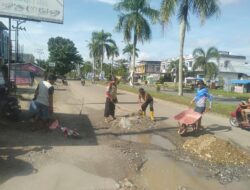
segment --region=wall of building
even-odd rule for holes
[[[216,62],[219,69],[219,72],[226,72],[241,73],[245,74],[249,76],[250,76],[250,65],[248,64],[246,64],[246,57],[244,56],[225,56],[221,55],[218,61],[214,59],[215,60],[211,60],[215,62]]]
[[[218,77],[224,77],[226,72],[227,73],[229,74],[225,76],[229,76],[230,77],[228,78],[236,77],[232,79],[238,79],[238,74],[242,73],[250,77],[250,64],[246,64],[246,57],[244,56],[232,55],[228,52],[220,52],[220,57],[217,61],[217,59],[211,59],[210,61],[214,62],[218,67],[219,70]],[[161,62],[161,73],[167,73],[168,71],[168,66],[170,65],[171,61],[174,61],[178,59],[178,57],[176,57],[174,58],[168,59],[164,61]],[[188,69],[188,71],[192,71],[192,68],[194,63],[194,59],[192,55],[187,55],[189,56],[184,56],[184,63]],[[237,74],[237,75],[235,74],[236,72]]]
[[[224,90],[227,91],[231,91],[231,89],[232,85],[230,81],[236,79],[238,79],[238,73],[222,72],[221,71],[219,77],[223,78],[224,82]]]
[[[160,64],[146,64],[146,73],[149,74],[160,74],[161,73],[160,70]]]
[[[142,75],[159,74],[160,76],[161,71],[160,66],[161,68],[161,62],[159,61],[141,61],[139,65],[137,65],[135,70],[137,71],[134,73]]]

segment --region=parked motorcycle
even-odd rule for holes
[[[247,115],[248,118],[248,121],[244,119],[245,118],[243,118],[241,113],[242,109],[245,109],[242,106],[242,104],[239,104],[234,112],[231,112],[230,115],[229,122],[232,127],[248,128],[250,129],[250,123],[248,122],[249,120],[250,122],[250,115]]]
[[[19,115],[21,111],[17,98],[12,96],[9,96],[7,92],[8,92],[8,88],[4,86],[0,86],[0,116],[1,116],[13,121],[17,121],[19,117]]]

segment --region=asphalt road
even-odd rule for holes
[[[249,149],[250,147],[250,132],[239,128],[232,128],[229,123],[229,118],[216,114],[209,113],[205,113],[203,117],[203,121],[202,125],[211,133],[213,133],[217,136],[226,140],[229,140],[236,143],[244,148]],[[156,99],[154,104],[156,121],[163,121],[166,127],[172,128],[173,127],[177,127],[177,122],[172,118],[177,114],[189,108],[185,106],[178,104],[161,100]],[[84,102],[84,106],[100,110],[104,109],[104,102],[105,98],[104,96],[105,90],[105,86],[97,85],[87,84],[84,87],[83,94],[79,95],[79,98],[83,96]],[[137,103],[137,95],[124,91],[118,90],[118,98],[119,102],[117,105],[117,110],[129,112],[135,112],[140,109]],[[70,81],[70,87],[72,91],[79,91],[79,85],[80,81]]]

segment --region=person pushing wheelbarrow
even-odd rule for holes
[[[211,110],[212,105],[212,101],[213,97],[209,94],[208,90],[205,85],[203,81],[201,80],[197,82],[198,88],[198,89],[195,97],[191,100],[190,104],[192,105],[195,101],[195,107],[194,111],[199,113],[202,114],[206,111],[206,101],[209,100],[209,110]],[[201,121],[202,117],[200,117],[200,118],[197,122],[197,127],[198,129],[201,128]]]
[[[146,115],[146,110],[148,105],[149,105],[150,111],[150,117],[151,121],[154,121],[154,114],[153,101],[153,97],[142,88],[140,88],[138,92],[139,92],[138,102],[141,103],[141,100],[145,101],[141,104],[141,106],[142,116],[145,117]]]

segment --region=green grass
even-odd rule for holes
[[[209,90],[211,94],[216,95],[220,95],[226,97],[234,97],[240,100],[248,100],[246,99],[250,98],[250,94],[248,93],[241,93],[231,92],[227,92],[223,90],[219,90],[211,89]]]
[[[171,94],[162,93],[151,90],[147,91],[154,97],[159,99],[176,103],[189,106],[192,98],[188,97],[171,95]],[[220,103],[213,103],[212,110],[211,112],[216,113],[223,115],[228,116],[230,112],[234,111],[235,107],[235,105],[232,105]],[[138,93],[138,89],[137,88],[133,88],[126,85],[121,84],[118,86],[118,90],[119,89],[131,92],[136,94]]]
[[[242,100],[246,100],[250,98],[250,94],[248,93],[244,93],[228,92],[221,89],[209,89],[210,93],[214,95],[217,95],[227,97],[235,97],[237,99]],[[170,82],[166,82],[160,86],[163,88],[176,89],[174,90],[178,91],[178,84],[176,83]],[[185,88],[184,86],[183,91],[184,92],[194,92],[196,91],[189,89],[191,88]]]

